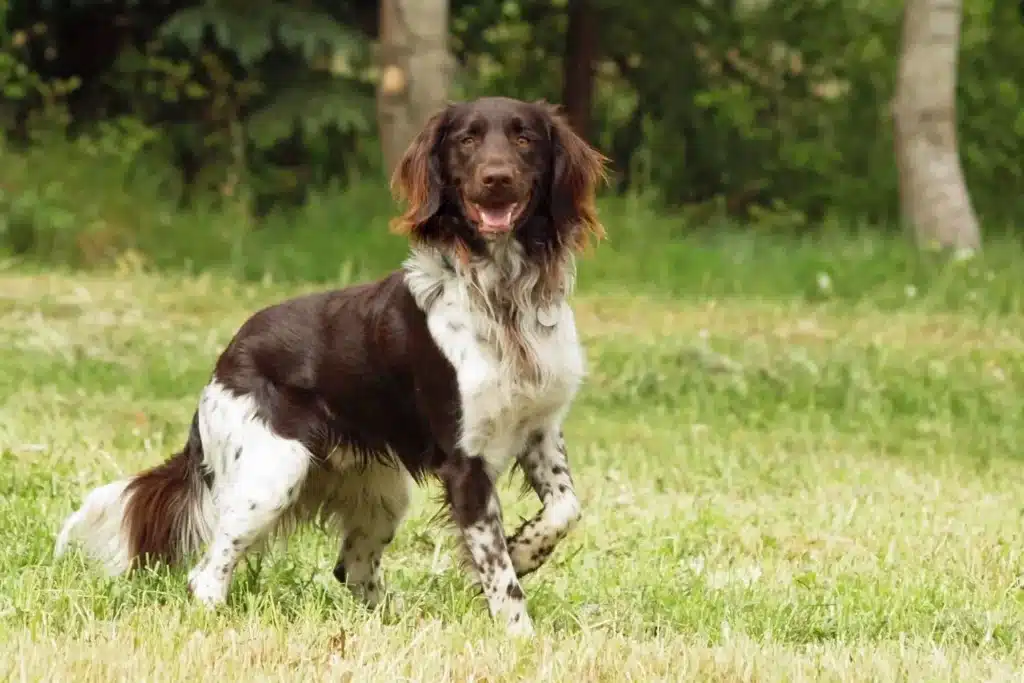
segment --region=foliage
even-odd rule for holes
[[[877,0],[840,4],[818,0],[782,0],[775,2],[624,3],[606,0],[596,3],[604,58],[598,66],[597,141],[613,155],[625,186],[650,188],[671,205],[708,204],[697,215],[722,211],[751,218],[765,229],[815,230],[826,214],[853,216],[880,226],[899,223],[889,104],[894,91],[902,6]],[[1020,218],[1019,203],[1006,203],[1002,188],[1021,173],[1019,161],[1024,153],[1019,85],[1024,79],[1018,11],[1013,4],[984,0],[967,0],[960,67],[959,122],[966,173],[979,211],[994,229]],[[565,20],[559,3],[456,1],[455,33],[467,36],[459,45],[464,61],[474,66],[483,90],[493,88],[519,95],[559,98],[558,70]]]
[[[19,45],[7,58],[21,57],[19,69],[26,71],[27,63],[46,74],[47,62],[38,55],[62,46],[60,34],[85,14],[104,24],[123,24],[138,28],[135,34],[115,36],[121,41],[108,56],[110,62],[87,74],[91,98],[67,101],[86,129],[103,123],[110,115],[131,116],[160,133],[164,155],[179,162],[189,185],[220,191],[225,196],[252,190],[271,199],[286,194],[301,195],[303,186],[375,166],[377,147],[366,142],[374,130],[373,88],[369,76],[369,39],[317,5],[275,2],[178,4],[158,10],[126,0],[78,0],[67,5],[15,3],[9,15],[20,24],[38,26],[39,45]],[[71,53],[68,62],[81,55]]]
[[[598,18],[600,50],[595,64],[594,141],[613,158],[617,191],[643,194],[669,207],[686,207],[694,227],[722,214],[744,218],[761,232],[816,231],[832,215],[890,230],[899,224],[889,105],[893,92],[902,11],[899,5],[878,0],[840,4],[818,0],[655,2],[590,1]],[[365,0],[243,3],[224,0],[181,0],[151,4],[122,0],[75,0],[41,3],[16,0],[11,6],[0,52],[0,78],[6,93],[5,128],[19,141],[44,123],[68,124],[73,135],[91,134],[106,121],[133,118],[152,132],[142,150],[179,168],[187,202],[209,195],[240,199],[261,217],[282,201],[297,207],[308,193],[363,177],[381,180],[373,97],[376,2]],[[1024,110],[1019,83],[1024,82],[1019,22],[1014,5],[993,0],[966,0],[960,65],[959,122],[962,155],[972,196],[989,233],[1021,220],[1020,202],[1006,202],[1004,187],[1022,179],[1019,159],[1024,157]],[[498,93],[559,101],[567,24],[566,0],[451,0],[451,45],[458,62],[453,97]],[[81,25],[88,40],[69,41],[70,27]],[[140,150],[136,136],[125,145]]]

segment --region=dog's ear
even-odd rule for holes
[[[403,213],[391,222],[394,232],[408,236],[416,233],[418,229],[441,209],[444,181],[442,173],[441,146],[450,123],[452,107],[448,105],[429,119],[406,150],[394,171],[391,181],[392,192],[407,204]]]
[[[550,211],[555,227],[573,248],[579,250],[585,247],[591,237],[599,240],[605,236],[604,228],[598,220],[594,203],[598,184],[607,180],[606,166],[608,159],[584,140],[574,131],[557,106],[541,101],[536,103],[542,110],[547,121],[552,147],[552,163],[550,193]]]

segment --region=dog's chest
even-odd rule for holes
[[[563,418],[580,385],[585,372],[583,354],[578,341],[573,314],[566,302],[538,311],[529,307],[520,307],[515,324],[503,328],[462,288],[450,282],[428,315],[428,326],[436,344],[454,368],[459,388],[462,417],[460,444],[468,454],[483,456],[494,471],[503,471],[532,433],[546,428]]]

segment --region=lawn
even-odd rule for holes
[[[43,275],[0,272],[0,675],[14,680],[97,681],[207,680],[466,681],[937,681],[1020,680],[1024,669],[1024,593],[1016,582],[1023,567],[1024,318],[1017,312],[808,301],[806,297],[635,297],[613,287],[589,289],[575,299],[591,373],[565,429],[585,518],[548,564],[523,584],[539,635],[533,643],[506,640],[453,560],[453,537],[445,527],[430,524],[436,483],[417,493],[411,514],[384,560],[389,602],[375,614],[358,607],[330,575],[338,540],[309,529],[237,573],[227,608],[210,614],[192,605],[185,592],[184,570],[157,570],[111,581],[75,553],[55,563],[51,547],[60,523],[91,487],[159,462],[182,445],[197,394],[222,346],[249,312],[300,290],[290,286],[207,277],[135,274]],[[537,506],[510,480],[502,492],[509,527]]]

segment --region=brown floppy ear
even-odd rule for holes
[[[574,131],[556,106],[542,101],[537,103],[544,110],[548,120],[553,149],[553,165],[550,192],[550,212],[556,228],[563,234],[572,248],[580,250],[586,247],[591,236],[600,241],[606,232],[596,216],[595,195],[599,183],[607,180],[606,164],[609,160],[585,141]]]
[[[443,196],[443,179],[441,166],[440,147],[450,120],[451,106],[431,116],[404,153],[391,178],[391,189],[397,198],[406,202],[406,207],[403,213],[391,221],[392,231],[407,236],[415,234],[420,227],[440,210]]]

